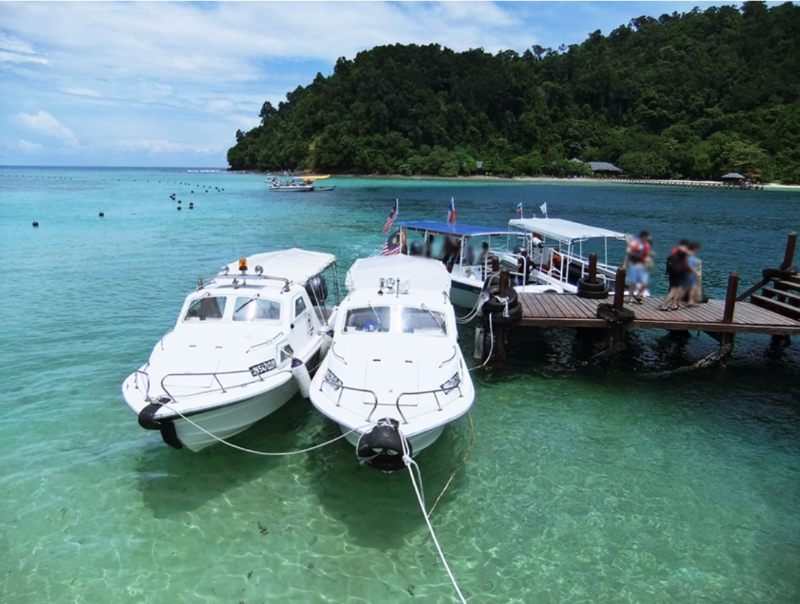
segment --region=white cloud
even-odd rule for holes
[[[78,96],[82,96],[86,97],[99,98],[103,96],[94,90],[89,88],[73,87],[68,87],[61,90],[67,94]]]
[[[18,143],[19,150],[27,154],[39,154],[44,151],[45,147],[42,145],[25,140],[21,139]]]
[[[21,126],[36,133],[55,138],[70,146],[77,146],[77,139],[71,130],[63,125],[54,117],[50,114],[44,111],[40,111],[36,114],[19,113],[13,119],[16,123]]]
[[[11,63],[36,63],[46,65],[50,63],[44,58],[38,56],[32,45],[16,37],[0,32],[0,62]]]
[[[119,140],[114,145],[116,152],[146,152],[152,154],[173,154],[192,153],[200,155],[205,155],[222,152],[222,147],[218,145],[211,145],[184,143],[173,142],[165,139],[155,139],[153,140]]]

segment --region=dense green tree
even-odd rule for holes
[[[787,182],[800,181],[800,7],[790,3],[768,7],[763,2],[746,2],[739,9],[729,6],[631,20],[605,36],[596,30],[581,44],[550,49],[535,45],[523,54],[507,50],[493,55],[479,48],[460,53],[435,45],[382,45],[349,58],[339,58],[330,77],[319,75],[307,86],[295,88],[277,108],[266,101],[260,109],[260,125],[248,132],[236,131],[236,142],[227,155],[232,170],[310,169],[352,173],[430,174],[448,176],[488,172],[505,175],[572,174],[576,164],[571,158],[619,163],[631,176],[716,178],[731,170]]]

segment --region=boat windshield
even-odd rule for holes
[[[260,298],[236,297],[233,315],[233,321],[251,322],[254,321],[279,321],[281,317],[281,305],[278,301]]]
[[[418,308],[395,306],[373,306],[350,309],[347,313],[343,329],[343,333],[395,333],[438,336],[443,336],[447,335],[446,320],[444,314],[440,312],[430,310],[425,307]]]
[[[184,317],[184,321],[204,321],[209,320],[216,321],[221,320],[224,313],[226,302],[226,297],[222,296],[218,297],[209,296],[205,296],[192,301]]]

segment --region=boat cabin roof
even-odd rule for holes
[[[508,235],[519,236],[517,232],[489,227],[472,225],[451,223],[440,221],[412,221],[394,223],[398,226],[411,231],[428,232],[435,235],[454,236],[463,236],[468,237],[475,236]]]
[[[377,291],[380,287],[380,280],[384,279],[385,284],[390,278],[396,283],[408,282],[409,291],[419,294],[420,290],[431,290],[436,293],[449,292],[450,288],[450,275],[440,261],[425,258],[403,255],[381,256],[357,260],[349,270],[346,277],[346,286],[349,291],[368,290]]]
[[[570,245],[574,242],[584,241],[593,238],[611,238],[625,241],[626,234],[558,218],[534,218],[511,219],[508,226],[519,228],[534,233],[540,234]]]
[[[297,248],[257,254],[247,257],[247,271],[244,277],[255,278],[259,277],[255,271],[257,266],[263,267],[263,277],[267,276],[299,283],[304,285],[308,280],[324,271],[336,262],[336,257],[331,254],[309,251]],[[238,260],[227,265],[227,275],[219,274],[214,276],[215,281],[224,277],[233,278],[241,278],[242,273],[239,269],[239,262]]]

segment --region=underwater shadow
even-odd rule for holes
[[[217,444],[195,453],[187,449],[175,450],[159,440],[142,453],[136,468],[139,490],[146,505],[156,518],[168,518],[174,515],[194,510],[235,488],[262,478],[281,464],[284,457],[263,456],[237,450],[222,444]],[[233,444],[256,451],[277,452],[298,450],[310,445],[305,442],[314,440],[316,436],[303,437],[304,433],[311,431],[315,433],[314,424],[318,422],[309,404],[297,395],[280,409],[230,440]]]
[[[346,527],[349,541],[361,547],[383,550],[398,550],[406,546],[406,537],[427,528],[407,469],[386,473],[361,465],[356,458],[355,449],[348,441],[342,439],[332,445],[310,453],[307,459],[308,472],[312,475],[312,491],[328,514]],[[421,470],[426,507],[430,509],[463,457],[469,445],[471,432],[469,420],[466,416],[447,427],[437,441],[414,458]],[[459,501],[469,483],[469,459],[460,469],[437,505],[433,517]],[[331,421],[325,437],[334,438],[340,433],[338,426]]]

